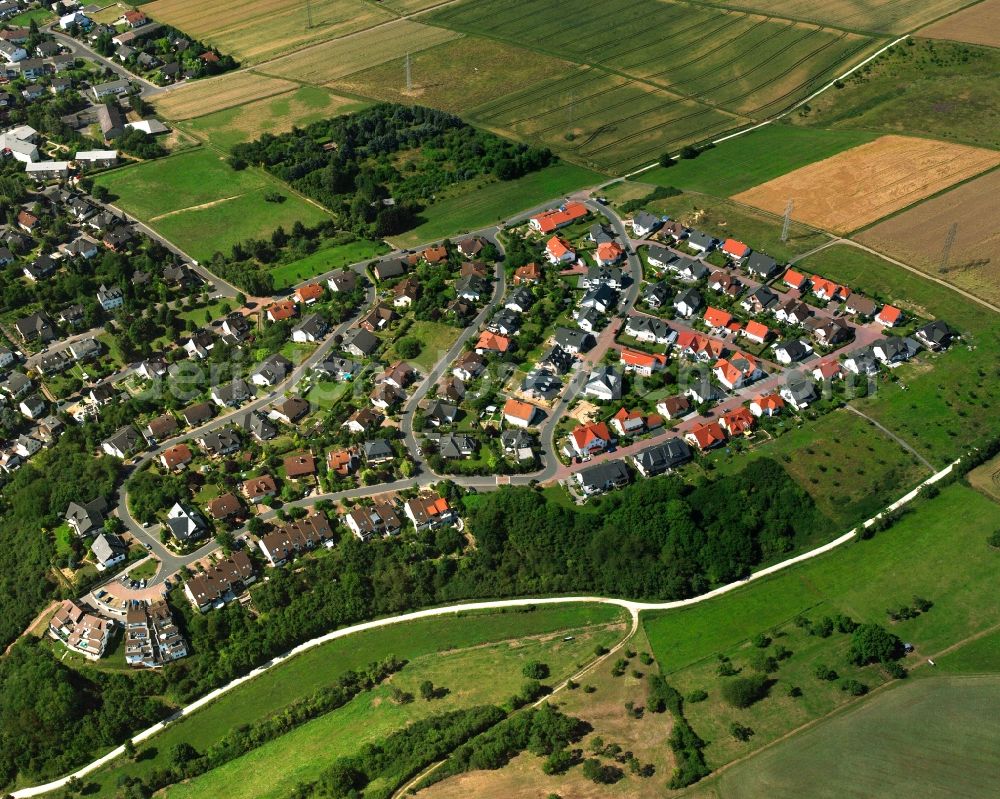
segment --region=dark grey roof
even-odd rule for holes
[[[65,516],[66,521],[75,521],[80,535],[84,535],[91,530],[101,527],[104,521],[104,515],[107,509],[107,501],[102,497],[98,497],[85,504],[69,503]]]
[[[683,439],[677,437],[673,437],[660,444],[651,446],[639,452],[634,458],[646,474],[657,474],[691,460],[691,452],[689,447]]]
[[[127,546],[124,540],[118,534],[101,533],[94,541],[91,546],[91,549],[98,562],[103,565],[127,552]]]
[[[270,440],[277,436],[277,427],[264,415],[256,411],[252,411],[241,415],[237,418],[236,423],[237,427],[246,433],[254,436],[259,440]]]
[[[792,340],[778,344],[774,348],[775,352],[781,350],[785,352],[792,361],[797,361],[807,356],[811,351],[807,344],[800,340]]]
[[[574,361],[574,356],[557,344],[555,344],[544,356],[541,360],[540,363],[552,366],[558,372],[563,374],[569,371]]]
[[[703,300],[699,292],[691,287],[683,291],[679,292],[673,303],[676,308],[683,304],[695,309],[699,308],[702,304]]]
[[[359,351],[363,355],[370,355],[376,351],[380,345],[380,340],[372,333],[362,328],[356,328],[348,333],[344,342],[345,347],[352,347]]]
[[[328,328],[326,320],[318,314],[310,314],[304,318],[293,328],[292,333],[302,331],[316,338],[322,337],[326,332]]]
[[[916,336],[921,339],[935,346],[944,346],[948,344],[955,333],[946,322],[939,320],[934,320],[924,325],[916,331]]]
[[[425,412],[425,416],[440,423],[450,423],[454,421],[458,412],[458,407],[438,400],[434,400]]]
[[[700,231],[695,230],[690,232],[687,239],[689,243],[700,246],[706,249],[710,249],[716,241],[714,237]]]
[[[254,372],[254,375],[261,375],[271,384],[281,382],[286,377],[293,367],[293,363],[279,353],[275,353],[264,359]]]
[[[589,333],[582,330],[563,327],[558,327],[555,333],[555,342],[565,349],[572,351],[585,351],[591,348],[594,344],[594,337]]]
[[[753,251],[747,260],[745,266],[749,272],[762,276],[766,279],[773,277],[781,270],[774,258],[755,251]]]
[[[618,459],[611,459],[583,469],[577,473],[578,479],[585,489],[592,492],[604,490],[612,486],[626,482],[630,479],[630,474],[624,462]]]
[[[380,460],[386,458],[391,458],[395,456],[395,452],[389,443],[383,439],[375,439],[364,442],[362,446],[363,453],[366,460]]]

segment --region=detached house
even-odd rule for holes
[[[625,371],[630,371],[646,377],[665,368],[667,364],[667,357],[663,354],[650,354],[639,350],[623,347],[620,352],[620,362]]]
[[[455,519],[455,515],[446,498],[425,494],[412,499],[407,500],[404,506],[404,513],[418,531],[434,528],[443,524],[452,523]]]
[[[688,462],[691,458],[690,448],[682,438],[671,437],[662,443],[646,448],[631,458],[638,472],[645,477],[655,476]]]
[[[545,250],[547,260],[554,265],[566,264],[573,263],[576,259],[576,255],[575,251],[569,243],[560,237],[554,236],[547,242]]]
[[[507,423],[520,428],[526,428],[531,427],[541,412],[537,407],[529,403],[510,398],[505,403],[503,410],[504,418]]]
[[[570,433],[570,443],[575,454],[582,458],[587,458],[605,450],[613,440],[607,425],[603,422],[581,424]]]
[[[590,496],[627,485],[631,478],[624,461],[617,459],[612,459],[581,470],[574,474],[574,478],[585,495]]]

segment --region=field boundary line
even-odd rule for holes
[[[903,496],[866,521],[830,542],[755,572],[745,579],[732,582],[695,597],[656,603],[608,597],[578,595],[517,598],[470,602],[427,608],[393,616],[370,620],[334,630],[297,645],[285,653],[272,658],[260,666],[201,697],[175,712],[167,718],[136,734],[130,740],[134,745],[155,737],[170,724],[194,713],[230,691],[300,654],[352,634],[415,620],[471,611],[570,603],[588,603],[617,605],[632,614],[637,625],[639,614],[644,611],[662,611],[682,608],[705,602],[833,550],[856,537],[858,532],[875,524],[878,519],[915,499],[924,487],[935,483],[949,475],[961,459],[957,459],[943,469],[929,477]],[[9,794],[16,799],[25,799],[63,788],[73,778],[82,778],[124,754],[124,743],[72,773],[44,784],[19,789]]]

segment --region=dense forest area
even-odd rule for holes
[[[685,598],[719,583],[745,576],[753,565],[820,535],[828,523],[777,462],[760,458],[739,474],[691,486],[674,477],[643,481],[602,499],[598,510],[568,508],[529,488],[508,489],[471,498],[465,514],[479,546],[464,558],[444,557],[445,548],[433,530],[419,535],[416,541],[386,540],[363,543],[347,534],[327,557],[301,561],[297,569],[275,569],[253,593],[260,621],[236,603],[202,616],[183,597],[175,596],[176,616],[191,643],[194,654],[158,675],[138,674],[121,689],[132,695],[102,702],[103,682],[88,687],[95,697],[67,714],[54,707],[47,725],[24,725],[17,710],[21,701],[5,696],[8,686],[31,697],[35,680],[54,681],[51,670],[61,674],[60,685],[80,678],[55,661],[40,670],[38,658],[24,656],[4,661],[0,675],[0,779],[5,783],[19,773],[33,779],[51,776],[85,759],[85,747],[68,747],[78,730],[97,728],[125,733],[114,707],[146,707],[149,713],[130,716],[130,728],[139,730],[160,707],[149,698],[164,696],[177,703],[188,701],[316,635],[359,621],[441,603],[476,598],[572,592],[664,599]],[[51,510],[37,510],[30,534],[39,541],[38,522],[62,508],[73,487],[36,479],[40,503],[46,492],[60,492]],[[19,614],[15,622],[4,618],[8,632],[24,627],[25,603],[5,598]],[[11,589],[33,579],[43,580],[44,574],[24,575]],[[22,525],[11,541],[31,538]],[[93,736],[90,753],[108,738]],[[457,487],[451,486],[453,502],[462,502]]]
[[[354,232],[379,238],[403,232],[418,223],[418,212],[441,190],[456,183],[486,176],[507,181],[546,167],[556,159],[550,150],[517,144],[471,126],[452,115],[429,108],[382,103],[355,114],[340,116],[280,135],[265,134],[259,139],[233,148],[230,164],[237,169],[259,164],[304,194],[327,206],[337,217],[340,224]]]

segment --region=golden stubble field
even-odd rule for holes
[[[298,84],[288,80],[264,76],[250,72],[234,72],[216,77],[185,84],[156,97],[154,103],[158,113],[170,120],[183,120],[242,105],[298,89]]]
[[[793,219],[836,233],[850,233],[999,164],[1000,152],[980,148],[907,136],[889,135],[793,171],[734,196],[735,200],[782,215],[790,198],[794,203]]]
[[[995,47],[1000,47],[1000,0],[985,0],[935,23],[917,32],[922,37],[950,40]]]
[[[858,241],[994,303],[1000,303],[1000,224],[997,220],[997,199],[1000,195],[1000,170],[994,170],[872,227],[857,236]],[[954,225],[955,234],[946,265],[943,261],[945,243]]]
[[[370,3],[353,0],[311,0],[308,4],[298,0],[221,0],[214,2],[199,0],[156,0],[142,8],[151,18],[171,25],[187,34],[203,40],[234,56],[245,65],[255,64],[313,43],[341,36],[392,20],[395,15]]]

